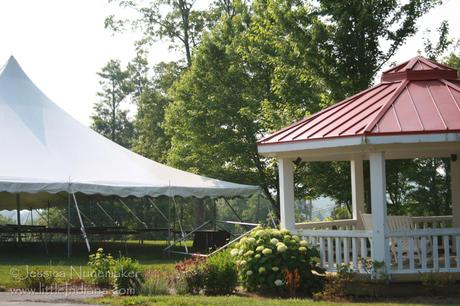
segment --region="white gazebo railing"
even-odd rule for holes
[[[391,246],[392,251],[387,255],[392,257],[391,265],[387,267],[389,274],[427,272],[460,272],[460,228],[434,228],[430,229],[421,229],[394,231],[386,235],[387,241]],[[405,244],[409,247],[404,248]]]
[[[460,228],[444,228],[451,223],[452,216],[437,216],[435,217],[412,217],[416,229],[406,229],[390,231],[385,235],[385,242],[388,246],[386,255],[388,259],[385,270],[386,274],[412,274],[422,272],[460,272]],[[355,230],[357,220],[342,220],[296,224],[296,232],[319,250],[320,254],[320,263],[322,267],[331,272],[337,271],[341,266],[345,265],[355,272],[362,273],[370,273],[370,268],[375,259],[372,253],[372,230]]]
[[[367,273],[367,268],[366,266],[367,260],[371,258],[370,250],[370,246],[372,231],[345,230],[304,230],[300,229],[296,233],[308,241],[309,241],[311,245],[318,247],[320,255],[320,266],[330,272],[334,272],[344,264],[349,266],[353,271],[361,273]]]

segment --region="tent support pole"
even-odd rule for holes
[[[21,226],[21,219],[20,210],[21,212],[20,205],[20,196],[18,192],[16,195],[16,199],[17,217],[17,225],[20,226]],[[19,230],[17,235],[18,241],[18,243],[22,243],[22,239],[20,231]]]
[[[224,201],[234,214],[240,222],[244,222],[237,212],[236,211],[227,200],[226,198],[223,198]]]
[[[70,207],[71,198],[70,193],[68,193],[67,214],[67,257],[70,258],[71,254],[71,247],[70,230],[71,232],[70,225],[70,220],[71,216]]]
[[[148,228],[147,224],[138,217],[129,207],[130,206],[128,206],[119,198],[118,197],[119,202],[123,205],[130,214],[136,218],[136,220],[144,226],[144,228],[148,229]]]
[[[164,215],[164,214],[159,208],[153,200],[152,198],[147,198],[147,199],[152,205],[160,214],[165,221],[169,222],[168,218]]]
[[[217,227],[216,222],[217,218],[217,214],[216,199],[211,200],[213,201],[213,219],[214,217],[213,223],[214,227],[214,231],[216,231]]]
[[[49,202],[51,201],[48,201],[47,206],[47,225],[49,228],[50,224],[50,216],[49,212],[51,203]]]
[[[87,237],[86,232],[83,221],[81,215],[76,198],[74,193],[72,193],[72,195],[76,209],[78,217],[80,222],[81,228],[80,228],[84,239],[87,247],[89,253],[91,250],[90,245]]]
[[[108,218],[115,226],[120,226],[120,223],[114,219],[112,217],[100,204],[100,203],[96,201],[96,204],[100,209]]]
[[[168,206],[168,227],[167,248],[171,243],[171,197],[169,197]],[[170,254],[169,252],[168,254]]]

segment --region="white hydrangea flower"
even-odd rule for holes
[[[265,247],[262,245],[261,245],[257,247],[256,250],[258,252],[262,252],[263,251]]]
[[[247,277],[248,276],[249,276],[253,274],[253,271],[249,270],[246,272]]]
[[[248,257],[253,255],[254,253],[254,251],[250,250],[248,251],[243,255],[247,257]]]
[[[288,247],[283,243],[279,243],[277,246],[277,251],[281,253],[285,252],[286,250],[287,252]]]
[[[279,232],[283,235],[289,235],[290,234],[289,230],[285,229],[284,229]]]
[[[274,284],[277,286],[281,286],[285,283],[281,280],[278,279],[274,281]]]
[[[264,273],[266,270],[266,268],[264,267],[260,267],[258,270],[259,273]]]
[[[307,247],[308,246],[308,242],[304,240],[301,240],[300,242],[300,246]]]
[[[268,248],[266,248],[261,252],[265,255],[267,255],[272,253],[272,250]]]
[[[273,244],[275,245],[280,241],[278,239],[274,238],[273,238],[269,241]]]
[[[302,252],[306,252],[307,250],[307,248],[302,246],[300,248],[299,246],[299,251]]]
[[[253,257],[257,259],[261,258],[261,255],[259,254],[257,254]]]
[[[272,270],[276,272],[279,271],[279,267],[275,266],[271,268],[273,269]]]
[[[238,255],[239,251],[238,249],[232,249],[230,253],[232,257],[234,257]]]

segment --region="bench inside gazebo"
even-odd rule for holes
[[[384,72],[379,84],[293,124],[258,141],[259,154],[278,159],[281,219],[281,227],[297,232],[319,248],[321,265],[329,271],[335,271],[344,264],[357,273],[368,273],[374,266],[387,275],[404,274],[417,274],[425,272],[460,272],[460,144],[460,82],[454,69],[421,57],[416,57]],[[406,217],[397,218],[387,215],[385,160],[396,159],[432,158],[441,157],[450,159],[451,178],[452,216]],[[294,161],[300,158],[304,161],[351,161],[352,219],[326,222],[295,223],[294,212]],[[371,214],[365,216],[363,160],[369,160],[370,170]]]

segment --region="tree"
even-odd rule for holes
[[[135,58],[130,62],[128,64],[126,69],[132,86],[132,94],[134,102],[138,104],[140,98],[144,91],[151,87],[151,83],[149,75],[149,64],[147,58],[147,54],[143,49],[138,49]]]
[[[121,68],[120,61],[116,60],[110,60],[102,69],[98,74],[101,79],[100,83],[102,90],[96,94],[102,99],[94,105],[94,112],[91,117],[93,129],[110,139],[125,147],[130,147],[134,134],[134,128],[133,124],[128,117],[128,111],[124,106],[126,99],[133,91],[133,85],[130,81],[128,71]]]
[[[110,29],[116,32],[121,31],[130,25],[133,30],[140,30],[142,33],[142,38],[137,42],[141,44],[150,44],[156,40],[166,38],[172,43],[172,47],[181,49],[185,55],[187,66],[191,66],[193,48],[199,44],[203,31],[206,27],[206,12],[199,10],[193,8],[195,1],[183,0],[159,0],[149,1],[146,5],[140,1],[130,1],[118,0],[119,7],[134,10],[136,17],[132,19],[118,19],[113,15],[108,16],[105,21],[105,27]]]
[[[369,85],[379,67],[384,64],[407,38],[415,32],[415,21],[438,1],[411,1],[404,5],[392,0],[369,4],[353,0],[353,5],[335,1],[319,1],[319,7],[312,2],[285,0],[253,1],[252,6],[238,5],[236,13],[221,19],[209,34],[205,36],[196,52],[191,66],[171,90],[172,102],[166,112],[166,131],[171,137],[171,148],[168,158],[170,163],[184,169],[235,181],[260,184],[275,211],[278,211],[276,165],[273,160],[263,158],[257,154],[256,142],[257,138],[301,118]],[[307,177],[310,165],[306,163],[296,169],[298,196],[303,197],[315,194],[331,195],[330,181]],[[349,178],[340,174],[349,173],[349,165],[332,164],[325,172],[336,178],[338,189],[349,190]],[[349,202],[349,191],[334,195],[346,206]],[[384,52],[379,42],[387,38],[391,43],[390,49]]]
[[[438,60],[449,48],[453,44],[453,40],[449,36],[449,24],[445,19],[437,29],[439,36],[437,43],[435,44],[427,38],[427,35],[431,33],[430,29],[425,31],[424,44],[424,50],[429,59],[434,60]]]
[[[141,96],[135,123],[138,135],[133,146],[134,151],[146,157],[162,163],[166,162],[166,158],[170,145],[169,137],[165,133],[162,125],[164,120],[165,107],[169,104],[169,99],[154,89],[147,89]]]
[[[137,133],[137,137],[133,147],[134,151],[144,156],[162,163],[167,163],[167,154],[170,148],[170,137],[164,132],[165,110],[171,100],[166,92],[178,78],[182,70],[178,64],[173,62],[169,63],[162,62],[154,67],[155,76],[151,83],[151,86],[143,91],[140,97],[138,105],[138,111],[136,116],[135,125]]]
[[[418,0],[400,1],[369,1],[353,0],[349,1],[319,0],[314,13],[318,18],[313,25],[313,31],[307,31],[303,29],[304,24],[294,19],[290,23],[297,39],[308,39],[312,41],[311,52],[306,53],[307,56],[313,56],[310,61],[310,66],[323,78],[331,92],[334,101],[340,100],[370,86],[374,76],[405,42],[407,38],[417,33],[416,21],[433,7],[440,4],[441,0],[434,0],[422,1]],[[320,22],[325,19],[328,22]]]

